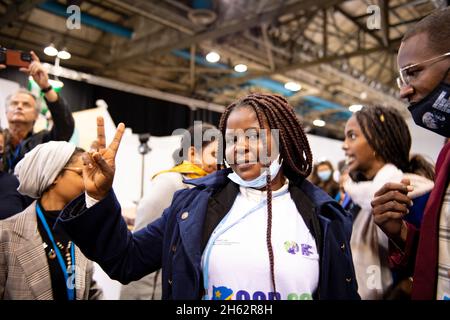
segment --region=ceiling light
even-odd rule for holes
[[[363,107],[363,105],[356,104],[354,105],[349,106],[349,110],[352,112],[356,112],[361,110]]]
[[[68,52],[66,48],[62,49],[64,50],[58,52],[57,56],[61,59],[66,60],[71,58],[71,54]]]
[[[295,82],[289,82],[285,83],[284,87],[289,90],[294,92],[297,91],[301,90],[302,86],[299,84]]]
[[[58,50],[55,48],[53,44],[51,44],[44,49],[44,53],[49,56],[56,56],[58,54]]]
[[[211,63],[215,63],[219,61],[220,60],[220,56],[217,52],[211,51],[213,52],[209,52],[206,56],[206,60]]]
[[[58,80],[49,79],[49,83],[52,87],[56,89],[58,88],[62,88],[64,85],[64,83],[62,81]]]
[[[363,100],[367,99],[368,95],[367,96],[367,92],[364,91],[360,93],[360,98]]]
[[[238,64],[234,66],[234,70],[237,72],[243,73],[241,72],[246,72],[248,68],[247,69],[247,65],[243,64]]]
[[[322,120],[318,119],[317,119],[313,121],[313,124],[318,127],[324,127],[326,124],[326,122]]]

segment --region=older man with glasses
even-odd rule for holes
[[[19,69],[23,72],[31,76],[41,89],[53,118],[53,127],[49,130],[43,130],[37,133],[33,132],[34,124],[38,117],[40,110],[35,96],[25,89],[20,89],[15,93],[8,97],[6,101],[6,114],[8,122],[9,132],[9,140],[5,145],[5,171],[12,173],[16,164],[21,160],[26,153],[38,145],[52,140],[63,141],[68,141],[72,136],[74,129],[74,119],[68,105],[53,89],[49,82],[48,73],[43,67],[35,53],[31,52],[32,61],[29,67]],[[0,69],[4,69],[6,66],[0,64]]]
[[[402,219],[408,212],[411,201],[407,194],[414,189],[408,180],[403,180],[399,183],[387,183],[377,192],[372,202],[374,221],[390,237],[390,261],[394,267],[412,275],[412,299],[429,300],[433,299],[450,300],[450,189],[449,185],[450,167],[450,144],[447,140],[439,155],[436,165],[436,173],[435,186],[427,202],[420,230]],[[450,7],[438,10],[421,20],[405,34],[398,55],[400,96],[409,102],[409,109],[416,124],[446,138],[450,137]]]

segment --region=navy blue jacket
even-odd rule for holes
[[[200,299],[203,293],[202,282],[201,256],[208,239],[213,230],[230,209],[239,191],[239,187],[227,178],[230,169],[225,169],[203,178],[190,181],[196,188],[180,190],[176,193],[171,206],[164,211],[162,217],[134,234],[128,231],[127,226],[121,216],[121,209],[113,192],[91,208],[86,210],[84,194],[71,202],[63,211],[58,221],[88,258],[100,264],[110,277],[124,283],[136,280],[162,267],[163,288],[163,299]],[[289,189],[292,197],[307,226],[315,238],[319,249],[320,263],[319,287],[313,298],[322,299],[359,299],[349,242],[351,233],[351,217],[332,199],[323,191],[310,183],[305,178],[290,184]]]
[[[8,218],[16,214],[21,212],[29,206],[34,200],[34,199],[28,197],[20,194],[17,190],[19,182],[15,176],[11,174],[4,172],[0,172],[0,220]]]

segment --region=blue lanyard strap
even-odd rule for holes
[[[19,143],[14,152],[12,157],[10,156],[9,155],[7,159],[8,163],[8,167],[9,169],[13,167],[16,161],[19,156],[21,150],[22,144],[23,143]]]
[[[346,192],[344,195],[344,199],[342,203],[342,207],[344,208],[349,204],[350,200],[351,200],[349,195]]]
[[[227,214],[217,226],[214,230],[205,248],[203,272],[203,278],[205,294],[202,299],[205,300],[209,300],[208,288],[209,284],[209,261],[212,249],[215,242],[219,237],[221,235],[244,219],[251,214],[255,212],[267,204],[267,199],[261,200],[261,202],[251,209],[240,218],[234,222],[222,229],[221,228],[227,220],[229,216],[229,211]],[[289,190],[287,189],[273,196],[275,198],[281,196],[289,192]]]
[[[64,276],[66,288],[67,292],[68,300],[75,300],[75,287],[68,281],[69,277],[67,269],[71,272],[71,276],[75,276],[75,260],[74,247],[73,242],[71,248],[71,256],[72,266],[66,266],[63,258],[61,253],[54,240],[53,235],[47,223],[39,205],[40,204],[36,204],[36,209],[39,219],[40,219],[49,238],[52,243],[53,248],[55,252],[60,266]]]

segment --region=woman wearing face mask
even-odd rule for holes
[[[22,212],[5,220],[0,221],[0,299],[11,300],[55,300],[64,301],[71,300],[100,299],[103,293],[98,287],[92,277],[93,273],[93,265],[73,243],[68,235],[59,227],[53,228],[59,214],[65,205],[84,191],[81,155],[84,151],[69,143],[53,141],[39,145],[29,152],[25,156],[15,167],[15,174],[18,178],[20,183],[18,189],[20,193],[36,199],[31,205]]]
[[[59,222],[83,249],[86,254],[96,260],[111,277],[125,283],[139,278],[162,267],[163,299],[221,299],[225,300],[268,299],[358,299],[349,244],[351,224],[349,215],[329,196],[306,180],[312,168],[312,156],[306,136],[291,106],[283,97],[275,95],[251,94],[227,107],[221,118],[219,129],[225,137],[225,144],[219,139],[218,155],[224,154],[228,168],[191,182],[197,187],[179,191],[161,218],[135,234],[129,233],[120,214],[120,207],[111,188],[114,171],[114,160],[124,128],[121,124],[112,143],[107,149],[103,141],[99,142],[100,149],[85,158],[85,174],[92,181],[86,181],[87,196],[82,195],[68,206],[61,215]]]
[[[339,191],[339,185],[333,178],[333,174],[334,170],[332,165],[330,161],[326,160],[321,161],[315,165],[312,171],[311,177],[310,181],[317,186],[321,188],[333,198],[335,198]]]
[[[169,207],[176,191],[194,187],[192,185],[185,183],[185,180],[199,178],[216,171],[217,165],[216,153],[217,149],[217,141],[212,141],[207,139],[207,135],[217,129],[213,126],[208,124],[202,123],[189,127],[182,137],[180,148],[174,151],[174,158],[176,165],[171,169],[162,171],[154,175],[149,192],[141,200],[137,208],[136,221],[134,232],[142,229],[150,223],[161,217],[165,208]],[[120,299],[125,300],[160,300],[162,296],[161,275],[160,269],[138,281],[133,282],[126,286],[122,286]],[[196,138],[195,134],[202,134]]]
[[[354,205],[353,216],[353,230],[351,240],[351,246],[356,275],[358,280],[358,291],[362,299],[381,299],[388,289],[393,283],[394,279],[388,264],[387,252],[388,246],[388,237],[373,223],[371,201],[376,191],[387,181],[399,181],[403,178],[408,178],[414,186],[414,191],[411,195],[414,205],[406,219],[418,226],[421,222],[423,209],[430,192],[433,187],[433,167],[421,155],[410,158],[411,138],[407,124],[399,112],[392,108],[376,106],[366,107],[354,114],[348,121],[345,128],[345,140],[343,146],[345,152],[350,178],[344,184],[344,188],[350,197]],[[396,275],[397,278],[406,278],[410,275],[406,274]]]

